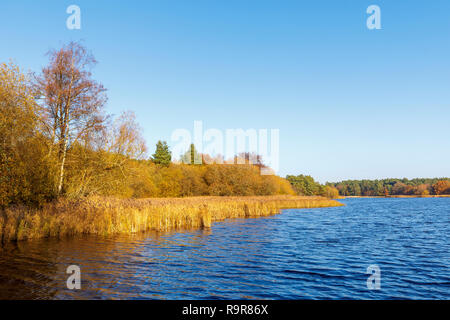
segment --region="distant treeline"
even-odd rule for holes
[[[401,195],[441,195],[450,194],[450,178],[424,178],[408,179],[404,178],[402,179],[363,180],[350,180],[334,183],[327,183],[327,185],[337,188],[341,196],[378,196]]]
[[[397,179],[367,180],[350,180],[334,183],[327,183],[323,185],[316,181],[311,176],[305,175],[288,175],[286,178],[291,184],[294,190],[297,194],[306,196],[319,195],[334,198],[341,196],[379,196],[402,195],[417,195],[421,196],[428,195],[445,195],[450,194],[450,178],[435,178]]]
[[[176,197],[210,195],[215,196],[232,196],[296,194],[287,180],[277,176],[260,175],[260,171],[264,166],[257,156],[254,162],[244,155],[244,161],[233,161],[241,164],[215,164],[208,155],[197,154],[193,144],[183,157],[183,162],[176,164],[166,143],[160,141],[152,157],[147,156],[145,142],[133,113],[127,111],[118,117],[107,115],[104,110],[107,99],[105,88],[92,78],[91,70],[96,61],[86,48],[77,43],[71,43],[59,49],[49,53],[49,63],[37,74],[25,75],[13,64],[0,63],[0,208],[17,204],[42,205],[58,197],[75,198],[93,195],[142,198],[149,197]],[[208,159],[210,164],[197,164],[199,158]]]

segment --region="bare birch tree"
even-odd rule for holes
[[[50,150],[57,152],[59,163],[59,174],[57,186],[57,192],[61,195],[64,179],[64,171],[67,153],[72,144],[82,141],[85,136],[90,134],[94,131],[102,130],[105,119],[102,111],[107,99],[104,86],[92,79],[91,69],[96,63],[95,58],[80,43],[72,42],[60,49],[49,52],[49,64],[42,69],[42,73],[35,77],[35,86],[42,110],[42,117],[45,131],[52,143]]]

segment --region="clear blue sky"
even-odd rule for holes
[[[276,128],[280,129],[280,175],[307,173],[322,182],[353,178],[416,177],[450,176],[450,0],[414,1],[401,0],[379,1],[322,1],[200,0],[158,1],[62,0],[46,1],[2,0],[0,7],[0,61],[12,60],[26,70],[37,71],[47,62],[44,53],[71,40],[82,40],[99,61],[94,77],[108,88],[109,102],[106,110],[116,115],[122,110],[134,110],[142,127],[151,153],[158,138],[170,141],[172,130],[179,128],[192,129],[194,120],[201,120],[206,128]],[[66,8],[73,3],[81,7],[82,30],[67,30],[66,25]],[[381,7],[381,30],[367,30],[366,25],[366,9],[371,3]]]

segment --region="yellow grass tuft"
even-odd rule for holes
[[[321,197],[279,196],[252,196],[248,197],[201,197],[177,198],[125,199],[94,197],[78,200],[62,200],[47,204],[42,209],[34,209],[23,207],[8,208],[0,212],[0,238],[3,242],[13,240],[24,240],[51,237],[62,237],[86,234],[101,235],[126,234],[152,230],[161,231],[194,228],[210,228],[213,221],[219,221],[229,218],[262,217],[279,213],[281,209],[294,208],[310,208],[342,206],[339,202]]]

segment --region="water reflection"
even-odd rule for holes
[[[149,233],[130,236],[122,236],[106,238],[89,236],[62,240],[48,239],[29,242],[11,243],[0,249],[0,299],[50,299],[73,298],[125,298],[138,295],[141,286],[150,282],[154,285],[158,286],[158,278],[162,276],[161,272],[165,268],[177,266],[177,263],[169,262],[175,253],[191,249],[195,250],[201,242],[201,238],[207,236],[212,231],[202,230],[195,232],[189,237],[183,241],[172,234]],[[69,276],[66,272],[67,267],[74,264],[80,266],[82,274],[82,290],[77,291],[67,290],[66,281]],[[155,292],[154,297],[162,298],[160,292]],[[115,291],[122,291],[118,295]]]

